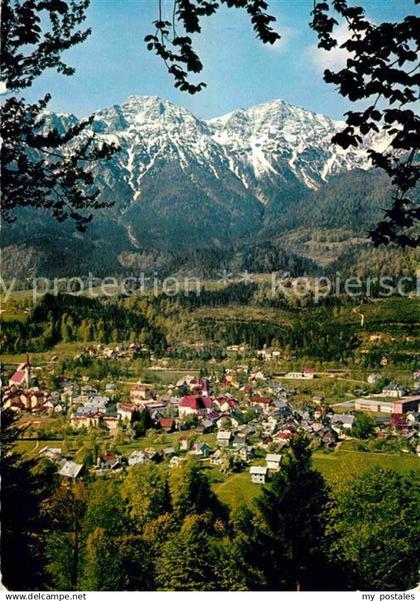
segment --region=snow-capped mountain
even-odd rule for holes
[[[258,189],[267,178],[274,181],[294,177],[306,187],[317,189],[331,176],[357,167],[368,168],[366,152],[344,151],[339,147],[331,145],[330,140],[335,133],[344,127],[344,123],[334,121],[325,116],[313,113],[280,100],[256,106],[246,110],[241,109],[210,122],[215,140],[224,147],[231,168],[247,186]],[[270,200],[270,194],[266,200]]]
[[[36,241],[37,248],[54,247],[53,258],[59,261],[59,255],[65,248],[70,261],[77,247],[78,257],[95,253],[96,260],[107,262],[109,258],[126,265],[146,249],[162,252],[203,247],[217,249],[254,240],[259,236],[265,239],[278,236],[284,226],[284,217],[294,217],[296,224],[309,206],[320,206],[324,190],[329,213],[334,213],[337,195],[330,187],[330,178],[359,169],[368,170],[370,166],[365,149],[345,150],[331,145],[330,139],[344,124],[278,100],[247,109],[239,109],[225,116],[207,121],[200,119],[184,108],[156,97],[131,96],[124,104],[98,110],[91,126],[99,138],[118,143],[120,150],[109,160],[95,165],[93,173],[103,201],[114,203],[112,207],[98,212],[84,239],[77,237],[71,223],[59,224],[37,211],[10,228],[3,237],[4,246]],[[78,121],[70,114],[50,114],[45,124],[62,130]],[[357,194],[346,210],[352,212],[351,203],[364,206],[365,187],[360,183]],[[340,188],[341,199],[347,199],[349,187],[346,181]],[[364,220],[363,211],[357,210],[359,220]],[[321,199],[318,205],[314,201],[314,193]]]
[[[155,176],[167,163],[174,164],[181,171],[191,176],[190,169],[198,167],[217,179],[231,179],[249,190],[263,203],[270,203],[285,189],[289,190],[295,186],[316,189],[333,175],[359,167],[365,169],[370,168],[365,150],[344,150],[330,144],[331,137],[342,128],[344,124],[278,100],[246,109],[240,109],[223,117],[207,121],[201,120],[185,109],[156,97],[131,96],[124,104],[101,110],[96,115],[94,130],[119,142],[121,149],[115,163],[120,171],[119,175],[129,188],[128,195],[131,201],[137,201],[142,195],[145,175]],[[276,189],[270,190],[271,185],[276,185]]]
[[[198,118],[186,109],[156,97],[131,96],[125,103],[96,112],[93,128],[101,137],[118,142],[120,150],[112,160],[96,169],[95,175],[104,200],[115,202],[115,210],[128,229],[131,242],[134,246],[149,245],[159,239],[162,246],[169,247],[175,240],[182,244],[199,244],[218,245],[256,231],[267,216],[277,214],[311,190],[319,188],[332,176],[356,168],[368,169],[369,165],[364,149],[345,151],[330,144],[331,137],[342,128],[343,124],[279,100],[245,110],[241,109],[223,117],[207,121]]]

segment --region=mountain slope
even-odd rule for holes
[[[331,176],[356,167],[368,168],[365,152],[361,151],[344,151],[336,146],[331,146],[330,141],[333,135],[343,127],[342,123],[334,121],[325,116],[313,113],[279,100],[247,109],[239,110],[219,119],[210,121],[216,140],[225,148],[232,169],[244,182],[246,186],[254,190],[259,198],[266,203],[272,202],[273,191],[270,186],[276,186],[278,190],[300,184],[307,188],[316,189]]]
[[[5,253],[21,252],[24,264],[30,255],[40,271],[51,264],[86,269],[92,264],[113,270],[128,269],[143,262],[160,264],[160,258],[175,250],[182,252],[195,248],[221,249],[243,244],[258,238],[266,239],[277,236],[287,222],[306,214],[306,207],[323,205],[322,195],[331,177],[336,182],[351,170],[369,168],[365,149],[344,151],[330,145],[331,136],[341,128],[342,124],[279,100],[245,110],[241,109],[223,117],[206,122],[185,109],[159,98],[132,96],[125,103],[100,110],[96,113],[92,128],[100,138],[117,142],[121,148],[110,160],[95,167],[93,171],[102,200],[115,203],[108,209],[99,211],[84,238],[74,232],[71,224],[58,224],[39,211],[20,211],[16,223],[4,228],[2,246],[10,249]],[[73,115],[50,114],[49,123],[61,129],[77,121]],[[343,200],[326,192],[325,202],[330,213]],[[339,189],[344,198],[347,188],[345,182]]]

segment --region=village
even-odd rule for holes
[[[253,371],[248,364],[222,370],[216,375],[196,375],[185,373],[171,384],[157,386],[139,381],[123,385],[109,378],[97,382],[84,375],[79,381],[65,374],[57,376],[55,390],[44,386],[28,354],[26,359],[9,378],[2,391],[4,408],[16,411],[22,430],[21,441],[31,445],[31,455],[51,460],[57,467],[58,474],[64,479],[82,478],[89,473],[99,475],[126,470],[138,464],[167,461],[171,468],[191,456],[223,474],[246,473],[250,484],[263,484],[269,481],[272,474],[280,470],[291,439],[301,436],[307,437],[313,450],[332,452],[345,442],[363,439],[398,441],[398,447],[405,453],[420,456],[419,434],[420,426],[420,372],[413,373],[412,387],[404,387],[392,382],[376,393],[368,392],[369,386],[381,380],[381,374],[369,373],[363,395],[338,403],[328,403],[323,396],[315,395],[306,403],[296,403],[296,381],[317,380],[321,376],[313,367],[287,372],[275,379],[268,375],[265,362]],[[101,356],[109,357],[119,353],[120,359],[130,362],[134,348],[123,351],[101,348]],[[47,436],[48,425],[61,423],[60,432]],[[93,439],[94,450],[88,446]],[[333,371],[328,376],[334,380]]]

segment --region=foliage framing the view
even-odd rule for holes
[[[17,96],[9,96],[1,107],[1,136],[3,140],[1,163],[3,179],[2,216],[8,221],[15,220],[13,213],[17,207],[35,207],[49,210],[59,222],[71,217],[80,231],[84,231],[93,216],[89,211],[107,206],[98,200],[99,190],[93,186],[93,176],[86,168],[86,163],[108,158],[116,151],[114,144],[103,143],[97,144],[95,137],[87,133],[87,128],[94,121],[92,117],[61,131],[47,123],[44,112],[50,98],[48,94],[35,104],[29,104]],[[2,6],[1,43],[2,63],[2,78],[7,94],[18,93],[32,85],[33,80],[50,67],[65,75],[72,75],[75,71],[61,60],[62,52],[84,41],[90,33],[90,29],[82,30],[78,29],[85,19],[89,0],[24,0],[5,0]]]

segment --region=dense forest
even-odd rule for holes
[[[2,333],[3,352],[38,352],[52,348],[58,341],[69,342],[74,341],[107,343],[112,342],[135,341],[149,345],[153,349],[165,348],[165,336],[150,320],[146,314],[129,310],[122,302],[105,302],[97,299],[68,295],[55,295],[47,294],[30,309],[25,309],[29,312],[24,320],[13,319],[3,322]]]
[[[125,242],[126,232],[117,228],[113,231],[95,223],[85,236],[82,243],[74,235],[68,223],[63,225],[59,237],[54,231],[37,233],[37,216],[35,215],[27,234],[32,240],[31,247],[24,243],[16,244],[16,236],[6,228],[2,243],[3,278],[20,278],[23,283],[30,273],[34,273],[43,277],[72,277],[92,272],[97,277],[103,276],[137,274],[144,273],[148,275],[158,273],[160,277],[184,273],[202,277],[215,276],[223,269],[236,272],[267,273],[275,271],[285,271],[294,276],[317,273],[319,267],[310,259],[303,257],[272,242],[261,241],[250,244],[225,245],[220,248],[195,248],[180,250],[157,250],[150,247],[131,249]]]
[[[128,297],[96,298],[68,295],[47,295],[28,308],[26,301],[10,301],[10,313],[20,313],[21,318],[4,319],[2,331],[3,352],[42,352],[52,349],[57,342],[136,343],[143,344],[158,357],[164,354],[185,358],[192,355],[204,361],[206,357],[221,358],[228,345],[247,344],[250,353],[268,346],[298,358],[325,361],[356,361],[367,367],[378,366],[385,352],[391,362],[416,368],[418,361],[416,350],[417,339],[412,328],[416,322],[416,300],[402,298],[388,299],[385,304],[364,301],[369,316],[362,328],[357,313],[360,299],[352,299],[345,295],[327,297],[316,301],[311,293],[303,298],[274,294],[267,283],[235,283],[224,286],[203,288],[199,294],[190,291],[171,297],[164,294],[135,294]],[[202,341],[204,351],[186,353],[184,345]],[[381,332],[381,344],[370,343],[366,349],[366,335]]]

